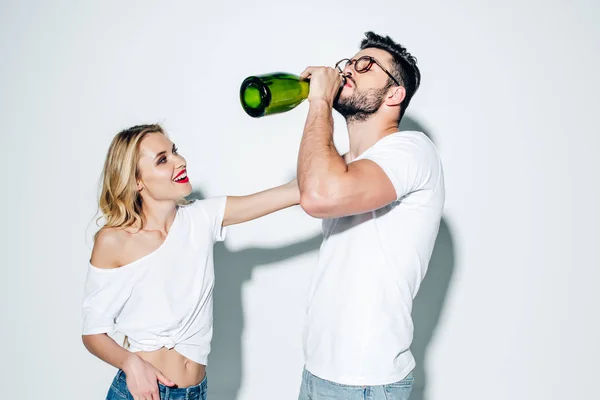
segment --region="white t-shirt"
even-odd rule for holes
[[[160,247],[151,253],[129,264],[113,269],[100,269],[89,263],[82,306],[83,320],[82,335],[120,332],[127,336],[130,344],[130,351],[153,351],[162,347],[173,348],[182,355],[200,364],[206,365],[213,331],[213,299],[212,292],[214,284],[213,248],[215,242],[224,240],[227,231],[222,225],[226,202],[226,196],[196,201],[189,205],[179,207],[166,239]]]
[[[422,132],[406,131],[388,135],[380,140],[355,160],[368,159],[378,164],[385,172],[395,187],[398,200],[382,208],[362,214],[323,220],[324,237],[309,293],[303,343],[306,369],[317,377],[347,385],[379,385],[392,383],[402,379],[414,369],[415,361],[410,349],[413,336],[413,325],[411,317],[412,303],[426,272],[438,232],[445,198],[445,191],[442,165],[434,145]]]

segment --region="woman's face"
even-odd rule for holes
[[[162,133],[154,132],[146,135],[140,143],[140,156],[138,167],[140,173],[140,177],[137,183],[137,188],[143,199],[149,197],[157,201],[166,200],[171,200],[175,201],[189,195],[192,191],[192,187],[187,176],[185,159],[177,153],[175,145]]]

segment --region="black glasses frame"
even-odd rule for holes
[[[341,72],[343,72],[343,69],[347,66],[354,64],[354,68],[357,73],[364,73],[370,70],[370,69],[374,63],[378,65],[398,86],[402,86],[394,77],[391,73],[384,68],[376,59],[370,56],[362,56],[357,59],[351,59],[345,58],[337,62],[334,66]],[[360,60],[369,60],[365,67],[360,69],[360,70],[356,68],[356,66]],[[340,68],[340,63],[346,62],[344,68]]]

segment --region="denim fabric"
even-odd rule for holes
[[[206,400],[207,396],[207,377],[205,376],[202,382],[197,385],[184,388],[171,388],[159,383],[158,384],[161,400]],[[119,370],[116,375],[107,394],[106,400],[133,400],[133,396],[129,392],[126,382],[126,374],[121,370]]]
[[[313,375],[304,368],[300,392],[298,400],[408,400],[412,390],[414,379],[412,372],[403,379],[397,382],[384,385],[370,386],[354,386],[344,385],[322,379]]]

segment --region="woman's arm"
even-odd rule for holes
[[[83,344],[89,352],[100,359],[125,372],[128,388],[131,394],[135,396],[143,396],[139,398],[158,400],[159,395],[157,380],[167,386],[172,386],[175,384],[167,378],[157,369],[152,365],[137,355],[123,348],[106,334],[82,335]]]
[[[123,369],[127,359],[132,353],[122,347],[106,334],[102,334],[86,335],[82,335],[82,340],[84,345],[89,352],[95,356],[116,368]]]
[[[237,224],[249,221],[300,203],[300,196],[296,178],[294,180],[286,184],[253,194],[244,196],[228,196],[222,225],[225,226]]]

